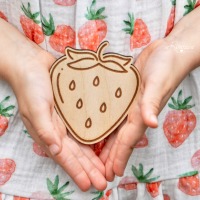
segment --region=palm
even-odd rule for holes
[[[99,158],[95,155],[91,148],[81,144],[71,138],[66,129],[63,123],[54,109],[54,102],[51,88],[50,79],[48,68],[43,66],[37,67],[38,63],[34,63],[34,60],[33,63],[29,64],[28,73],[24,72],[27,75],[19,80],[15,88],[21,88],[16,90],[16,95],[18,99],[20,114],[21,112],[22,119],[28,131],[36,142],[43,147],[46,153],[51,157],[69,174],[79,187],[83,190],[88,190],[91,184],[97,189],[102,191],[106,186],[106,182],[104,177],[105,169],[102,163]],[[56,143],[59,147],[59,152],[54,155],[49,151],[50,146]]]

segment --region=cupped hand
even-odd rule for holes
[[[80,144],[67,134],[67,131],[63,123],[54,109],[54,102],[50,80],[50,76],[49,71],[50,67],[55,60],[50,54],[42,50],[39,50],[38,47],[32,46],[33,53],[26,51],[23,58],[20,58],[22,61],[19,67],[19,62],[17,62],[18,68],[15,73],[15,77],[10,81],[17,98],[19,106],[19,110],[23,121],[28,131],[34,140],[44,149],[46,153],[58,163],[74,181],[79,186],[81,190],[86,191],[92,185],[98,190],[102,190],[106,188],[105,168],[101,161],[95,154],[90,147]]]
[[[189,68],[181,61],[181,55],[172,44],[163,39],[156,41],[146,48],[139,56],[135,64],[141,75],[141,85],[136,99],[130,109],[127,119],[119,128],[116,134],[115,134],[109,139],[100,156],[101,160],[105,163],[106,169],[106,177],[108,181],[112,181],[115,175],[122,176],[129,158],[131,155],[134,147],[144,134],[147,127],[156,128],[158,125],[157,117],[179,84],[189,72]]]

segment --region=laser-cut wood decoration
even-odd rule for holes
[[[58,59],[53,65],[50,72],[52,85],[54,96],[56,109],[70,133],[80,142],[86,144],[92,144],[97,142],[106,137],[115,130],[118,126],[126,117],[129,109],[135,98],[140,84],[140,77],[138,72],[132,64],[133,62],[133,58],[129,56],[125,56],[113,53],[103,53],[104,49],[108,46],[109,42],[103,42],[99,47],[96,53],[89,50],[79,50],[68,47],[66,49],[66,55]]]

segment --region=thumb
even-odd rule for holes
[[[144,122],[148,127],[155,128],[158,126],[158,118],[157,120],[158,115],[161,111],[165,103],[165,98],[163,93],[163,89],[160,84],[153,82],[146,84],[142,98],[140,108],[141,106],[141,114]],[[166,101],[167,103],[167,98]]]
[[[25,124],[29,127],[27,127],[31,132],[32,133],[35,140],[38,141],[47,147],[52,155],[54,156],[60,153],[62,149],[61,138],[61,132],[60,132],[58,127],[57,126],[58,120],[54,119],[55,114],[53,113],[48,105],[40,105],[40,109],[32,109],[32,113],[30,110],[30,115],[28,116],[23,115],[24,120],[25,118]]]

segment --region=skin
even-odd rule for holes
[[[11,86],[17,98],[21,117],[27,129],[31,136],[38,144],[42,146],[46,153],[65,170],[67,174],[71,177],[81,190],[86,191],[93,185],[98,190],[105,190],[107,183],[105,177],[105,168],[102,162],[95,154],[90,147],[81,144],[71,138],[67,133],[66,128],[54,109],[54,103],[50,80],[49,70],[55,58],[25,37],[16,29],[13,26],[1,19],[0,20],[0,38],[1,48],[7,50],[0,53],[0,77],[6,80]]]
[[[158,115],[166,104],[176,88],[189,73],[200,65],[200,40],[199,35],[200,29],[200,25],[196,19],[200,17],[200,8],[197,8],[177,23],[177,24],[169,36],[164,39],[157,40],[150,45],[140,54],[135,63],[135,65],[138,69],[141,75],[142,82],[141,87],[136,100],[130,110],[127,120],[121,126],[116,134],[112,136],[104,148],[100,156],[101,160],[105,163],[106,169],[106,177],[108,181],[112,181],[115,175],[122,176],[129,158],[131,155],[135,145],[142,137],[148,127],[155,128],[158,126]]]

